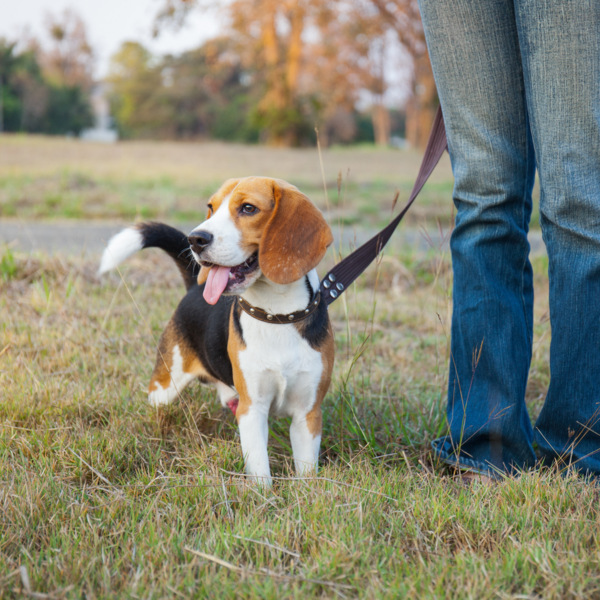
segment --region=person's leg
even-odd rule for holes
[[[532,347],[533,288],[527,236],[535,171],[535,159],[528,127],[521,59],[512,0],[419,0],[427,41],[445,121],[455,182],[454,201],[457,208],[456,225],[451,241],[454,277],[448,410],[449,435],[434,442],[434,448],[442,460],[484,472],[506,472],[531,466],[536,461],[532,446],[532,431],[524,400]]]
[[[541,224],[549,256],[551,340],[551,381],[545,404],[536,425],[534,438],[545,459],[563,458],[585,472],[600,475],[600,42],[600,3],[596,0],[516,0],[516,16],[522,52],[527,101],[538,166],[541,190]]]

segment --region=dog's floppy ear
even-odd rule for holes
[[[197,277],[197,281],[198,285],[201,285],[205,283],[208,277],[209,272],[210,268],[202,266],[201,267],[200,271]]]
[[[287,284],[300,279],[320,262],[333,239],[331,230],[321,213],[305,195],[292,186],[287,187],[274,180],[273,189],[274,211],[263,232],[259,247],[259,264],[262,272],[269,279],[279,284]]]

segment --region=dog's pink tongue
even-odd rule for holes
[[[209,271],[204,290],[203,296],[207,303],[212,305],[216,304],[227,285],[230,271],[230,267],[214,266]]]

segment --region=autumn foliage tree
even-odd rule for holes
[[[226,34],[238,50],[244,68],[252,72],[255,86],[261,88],[260,97],[253,112],[254,123],[262,130],[264,141],[278,145],[298,144],[317,123],[327,139],[327,123],[344,120],[344,116],[353,110],[361,92],[368,91],[373,99],[373,120],[377,141],[384,144],[389,142],[389,117],[384,101],[386,85],[381,48],[383,44],[397,41],[409,50],[415,64],[415,82],[412,88],[419,93],[411,105],[411,120],[418,119],[418,126],[410,125],[413,144],[421,145],[420,131],[429,117],[428,107],[436,100],[424,102],[428,95],[420,93],[424,85],[430,91],[424,65],[427,61],[426,50],[416,3],[411,0],[394,0],[387,2],[372,0],[233,0],[221,8],[226,12],[229,29]],[[167,0],[155,23],[157,32],[169,25],[182,23],[191,11],[209,7],[200,0]]]
[[[412,146],[423,148],[426,144],[438,104],[438,97],[426,43],[417,0],[371,0],[381,20],[396,31],[401,42],[411,56],[413,63],[412,92],[406,107],[407,139]]]
[[[66,9],[59,14],[46,14],[45,25],[51,41],[51,46],[45,51],[40,54],[40,62],[45,75],[48,80],[58,85],[65,86],[77,86],[88,91],[93,82],[94,53],[88,40],[87,29],[81,17],[71,9]]]

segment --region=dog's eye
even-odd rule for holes
[[[210,216],[213,212],[213,208],[212,204],[209,203],[207,206],[208,210],[208,216]]]
[[[246,203],[247,204],[243,204],[241,208],[241,212],[244,214],[253,214],[257,212],[258,211],[257,207],[254,206],[250,204]]]

